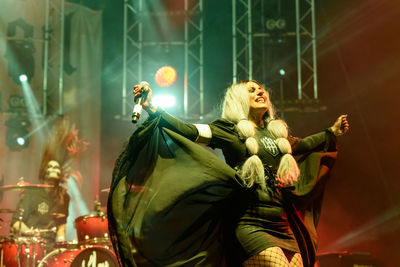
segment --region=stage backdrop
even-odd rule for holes
[[[37,177],[43,141],[46,137],[46,129],[51,127],[52,121],[45,118],[27,116],[31,124],[30,130],[34,130],[39,125],[47,121],[46,126],[42,127],[31,136],[29,146],[19,151],[11,151],[6,144],[7,121],[15,116],[10,111],[8,101],[11,95],[25,96],[21,86],[13,78],[11,73],[17,61],[27,69],[33,94],[25,102],[31,106],[37,101],[37,109],[41,109],[43,105],[43,74],[45,10],[45,0],[0,0],[0,7],[0,154],[0,177],[4,177],[4,184],[16,184],[19,177],[24,177],[25,181],[32,183],[39,183]],[[93,207],[93,202],[99,193],[100,151],[100,111],[102,36],[102,13],[77,4],[65,2],[65,26],[63,92],[63,115],[69,117],[79,130],[79,136],[90,143],[87,149],[74,164],[74,168],[80,171],[83,177],[83,182],[80,189],[83,199],[90,211]],[[59,44],[51,40],[50,45],[50,53],[53,57],[50,63],[57,68],[48,73],[49,77],[49,97],[51,101],[48,105],[50,114],[57,112],[58,102],[58,75],[59,57],[57,56]],[[18,198],[18,192],[0,192],[0,208],[6,208],[15,209]],[[0,213],[3,220],[0,235],[8,235],[10,214]],[[60,26],[53,23],[52,34],[57,40],[60,33]],[[75,209],[72,219],[84,212],[84,208]],[[55,22],[59,14],[52,12],[51,20]],[[60,2],[50,1],[56,5]]]

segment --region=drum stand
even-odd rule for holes
[[[20,208],[19,208],[19,215],[18,220],[19,224],[18,229],[18,239],[21,235],[22,220],[24,209]],[[17,259],[18,267],[23,267],[21,266],[20,253],[20,245],[19,238],[17,242],[16,241],[17,255]]]
[[[32,267],[35,267],[36,257],[36,242],[35,237],[34,237],[29,240],[31,242],[26,242],[25,247],[25,265],[24,267],[31,267],[28,265],[30,265],[31,253],[32,253]],[[19,224],[18,229],[18,235],[16,240],[15,241],[16,246],[17,250],[17,259],[18,267],[23,267],[21,260],[20,256],[21,256],[20,250],[23,248],[23,244],[20,244],[24,241],[19,237],[21,237],[22,229],[22,222],[24,209],[20,208],[19,211],[19,215],[18,220]],[[30,246],[31,244],[32,246],[32,250],[31,252]]]

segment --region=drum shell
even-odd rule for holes
[[[75,241],[65,240],[67,241],[62,241],[56,242],[54,247],[55,249],[59,249],[64,248],[68,250],[76,250],[80,248],[79,244]]]
[[[19,257],[21,262],[21,266],[26,266],[27,257],[29,260],[29,266],[36,266],[36,263],[40,261],[43,257],[46,252],[45,246],[45,242],[43,240],[36,238],[28,238],[24,237],[16,238],[4,237],[0,239],[0,267],[2,263],[3,265],[9,267],[18,267],[18,245],[19,247]],[[27,248],[29,251],[27,255]],[[35,261],[35,264],[32,262]]]
[[[78,243],[90,244],[109,243],[108,220],[105,215],[87,215],[81,216],[76,218],[74,223],[77,233]]]
[[[90,248],[85,248],[74,250],[68,250],[64,248],[54,250],[45,256],[39,264],[38,267],[55,267],[59,266],[68,267],[95,266],[101,266],[118,267],[118,262],[116,257],[114,253],[110,250],[100,246],[94,246]]]

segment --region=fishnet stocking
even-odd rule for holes
[[[288,258],[290,263],[290,267],[303,267],[303,265],[302,258],[300,253],[298,253],[288,252],[291,253],[291,259],[290,256],[286,254],[288,253],[285,253],[287,257]]]
[[[253,256],[248,259],[243,263],[243,267],[303,267],[301,256],[299,253],[297,253],[286,251],[284,252],[281,248],[277,247],[271,247],[262,251],[258,254]]]

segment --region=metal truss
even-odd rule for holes
[[[271,3],[266,0],[253,1],[251,0],[232,0],[232,29],[233,51],[233,83],[241,79],[252,79],[269,80],[275,76],[275,79],[282,79],[278,77],[278,71],[279,67],[271,64],[275,62],[271,58],[279,56],[273,54],[278,50],[276,40],[277,36],[265,31],[266,19],[267,15],[265,11]],[[315,7],[314,0],[296,0],[295,4],[296,8],[295,13],[289,15],[295,18],[295,23],[296,29],[286,31],[281,33],[280,37],[286,42],[297,42],[293,48],[296,52],[297,90],[297,100],[318,100],[317,71],[316,33],[315,20]],[[283,84],[281,80],[280,85],[281,96],[279,101],[283,102]],[[280,53],[285,52],[288,56],[293,50],[288,51],[280,51]],[[280,49],[289,49],[282,46]],[[279,0],[275,1],[280,5]],[[254,52],[257,56],[253,57]],[[271,49],[272,46],[275,50]]]
[[[127,76],[132,77],[136,81],[142,81],[142,77],[143,35],[143,25],[141,15],[143,7],[143,0],[139,0],[135,1],[125,0],[124,5],[123,41],[123,61],[122,84],[122,117],[126,117],[128,104],[127,93],[128,84],[127,83]]]
[[[182,48],[182,54],[184,65],[183,111],[186,118],[197,116],[202,117],[204,113],[203,78],[203,0],[184,0],[184,10],[180,10],[172,12],[149,12],[143,8],[144,0],[125,0],[124,7],[123,55],[122,97],[122,118],[127,117],[127,109],[128,105],[127,92],[127,76],[137,81],[141,81],[143,77],[143,58],[147,53],[151,53],[151,49],[155,49],[160,46],[177,46]],[[167,17],[176,15],[180,16],[185,15],[184,28],[184,33],[180,40],[162,40],[155,38],[150,34],[145,34],[143,28],[143,23],[144,17],[147,16]],[[146,46],[146,51],[143,50]]]
[[[57,113],[57,115],[63,115],[63,84],[64,50],[65,13],[65,5],[64,0],[46,0],[44,40],[44,50],[43,54],[44,58],[43,75],[43,115],[53,114]]]
[[[298,99],[307,98],[309,98],[312,93],[314,99],[318,99],[317,72],[316,36],[315,17],[315,0],[296,0],[296,29],[297,51],[298,84]]]
[[[232,0],[232,43],[233,75],[233,83],[234,83],[241,79],[253,79],[253,75],[252,40],[252,15],[251,0]]]
[[[184,114],[185,118],[189,118],[189,114],[197,115],[200,119],[204,114],[204,103],[203,80],[204,75],[203,64],[203,0],[197,0],[193,7],[189,8],[189,0],[185,0],[185,12],[186,14],[184,38],[184,66],[185,70],[184,85]],[[197,113],[195,110],[197,108]]]

